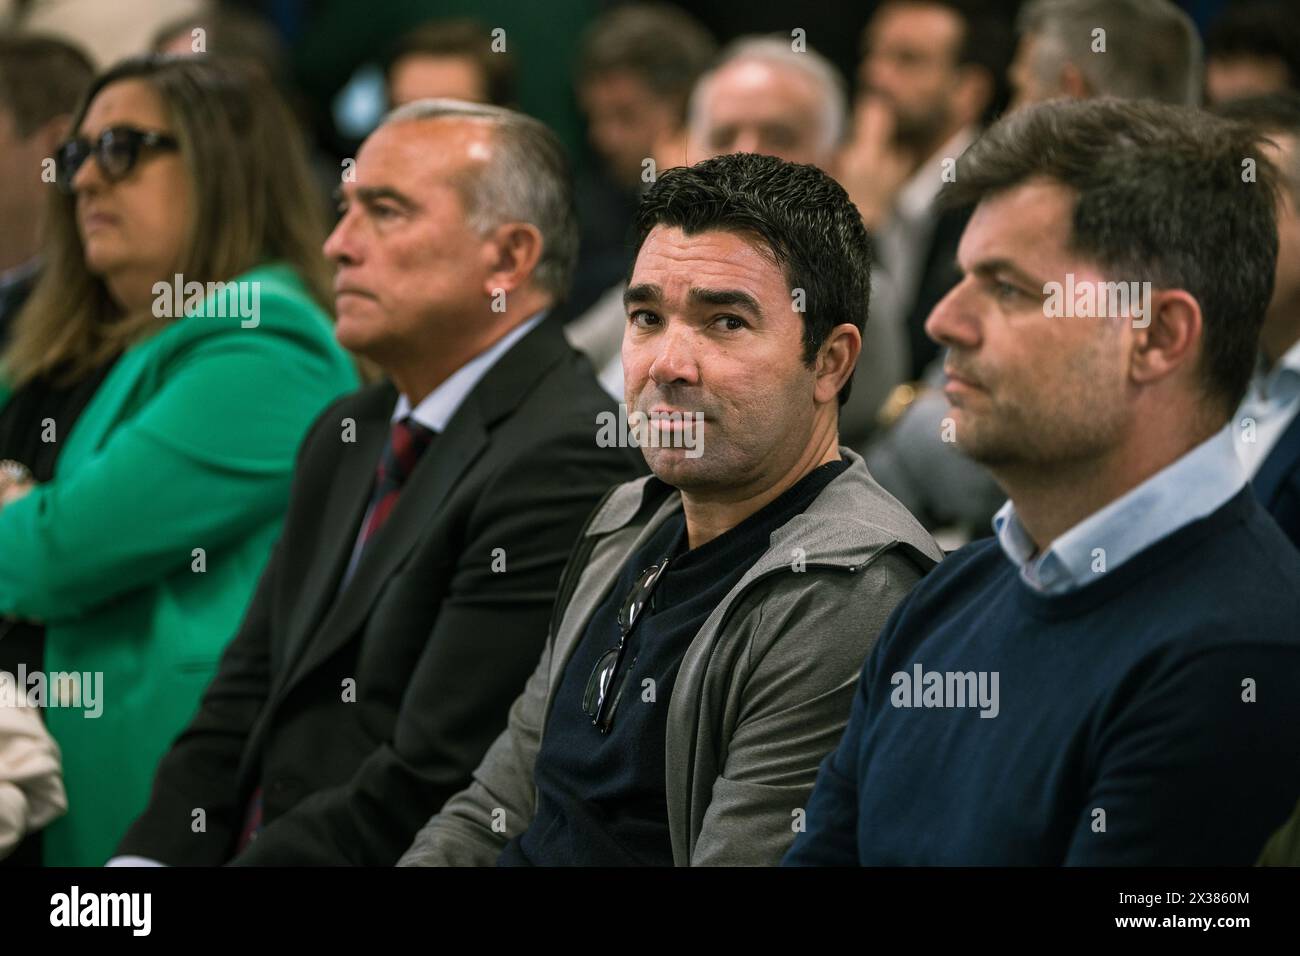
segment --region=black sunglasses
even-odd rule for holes
[[[74,191],[72,183],[78,171],[87,159],[93,154],[106,179],[115,182],[127,176],[137,163],[143,150],[176,150],[180,144],[176,138],[168,134],[121,125],[106,129],[93,141],[83,137],[74,137],[61,144],[56,151],[56,182],[61,192],[70,196]]]
[[[624,673],[616,691],[612,692],[615,677],[621,667],[628,640],[669,564],[669,558],[665,557],[662,561],[644,570],[623,603],[618,615],[620,638],[617,647],[605,651],[598,660],[589,678],[583,699],[583,711],[602,734],[609,733],[615,710],[636,662],[635,657]]]

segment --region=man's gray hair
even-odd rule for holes
[[[704,113],[704,95],[707,87],[721,70],[736,63],[755,61],[775,66],[799,71],[812,80],[820,89],[821,119],[821,150],[831,150],[840,145],[847,131],[848,98],[845,83],[836,68],[824,57],[810,48],[801,53],[793,50],[789,39],[778,36],[749,36],[739,38],[726,46],[711,69],[700,78],[691,96],[688,121],[693,133],[701,133],[706,120]]]
[[[1068,61],[1079,70],[1095,95],[1159,101],[1176,105],[1199,106],[1202,86],[1203,46],[1192,18],[1168,0],[1032,0],[1021,11],[1017,25],[1020,34],[1033,36],[1036,42],[1033,68],[1042,79]],[[1104,52],[1094,50],[1097,29],[1104,30]]]
[[[534,225],[542,236],[542,250],[532,280],[559,300],[567,295],[578,253],[578,230],[572,176],[565,150],[556,135],[542,122],[511,109],[450,99],[426,99],[405,104],[389,113],[380,125],[443,118],[461,118],[486,122],[494,126],[495,148],[490,162],[469,182],[461,186],[469,224],[483,235],[507,222],[525,222]]]

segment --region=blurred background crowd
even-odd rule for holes
[[[966,217],[936,208],[944,161],[957,157],[984,124],[1010,107],[1057,96],[1116,95],[1211,104],[1300,86],[1300,9],[1274,0],[1187,0],[1177,5],[1110,4],[1109,55],[1100,59],[1072,46],[1097,5],[989,0],[978,2],[808,4],[795,11],[778,0],[742,4],[705,0],[685,8],[663,3],[406,0],[363,7],[340,0],[10,0],[0,10],[7,37],[57,37],[69,46],[32,49],[8,44],[0,61],[5,164],[12,170],[50,153],[91,76],[123,57],[150,51],[218,57],[250,67],[278,89],[305,132],[323,214],[334,216],[332,193],[345,164],[388,109],[413,100],[444,96],[516,108],[545,122],[568,148],[576,173],[581,252],[570,290],[558,312],[574,345],[588,355],[609,392],[621,399],[621,287],[629,266],[627,230],[638,195],[653,180],[653,171],[733,151],[763,152],[820,166],[839,178],[862,213],[875,241],[872,306],[853,399],[840,418],[844,444],[870,454],[873,473],[950,545],[985,532],[1001,494],[948,448],[916,437],[935,433],[937,409],[922,401],[934,379],[937,347],[924,335],[924,318],[957,278],[951,262]],[[4,175],[0,183],[6,230],[0,269],[28,269],[35,257],[43,196],[27,176]],[[0,294],[0,324],[19,302],[8,280]]]

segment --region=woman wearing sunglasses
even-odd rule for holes
[[[0,486],[0,634],[26,643],[29,675],[29,697],[42,682],[47,724],[61,748],[70,812],[42,833],[46,864],[100,865],[145,801],[157,761],[192,713],[244,611],[279,528],[298,443],[327,403],[358,384],[354,366],[334,340],[329,322],[330,274],[320,251],[325,229],[295,125],[269,86],[215,60],[147,58],[123,62],[95,80],[55,161],[55,180],[41,275],[0,358]]]

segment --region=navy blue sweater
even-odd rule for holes
[[[1249,865],[1300,797],[1300,556],[1246,488],[1211,515],[1185,526],[1083,588],[1057,597],[1038,594],[1024,583],[995,540],[972,544],[943,561],[894,612],[866,665],[843,740],[822,765],[807,811],[807,831],[798,836],[784,862],[796,865]]]

